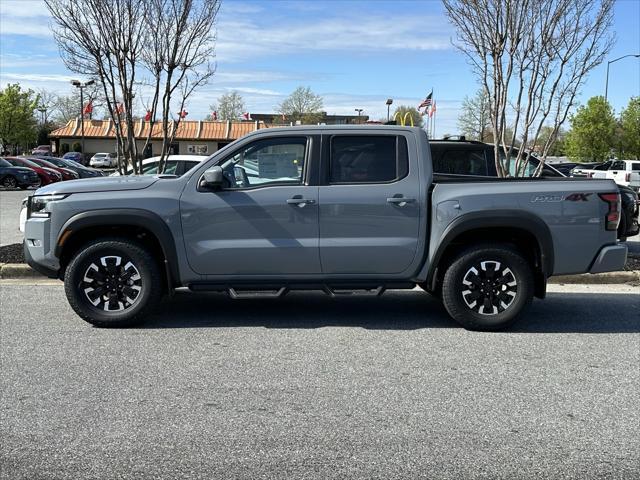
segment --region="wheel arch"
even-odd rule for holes
[[[102,209],[79,213],[67,220],[59,232],[56,242],[54,253],[60,260],[61,278],[72,254],[85,243],[102,235],[107,236],[117,236],[134,239],[150,249],[156,255],[160,255],[163,269],[165,273],[168,287],[173,288],[179,284],[180,278],[175,241],[170,229],[162,219],[155,213],[138,209]]]
[[[442,279],[445,269],[452,258],[464,249],[474,244],[499,243],[513,244],[529,261],[533,270],[535,282],[535,295],[541,298],[545,295],[547,278],[552,275],[554,262],[554,251],[551,233],[547,225],[541,218],[529,212],[504,210],[496,210],[485,212],[475,212],[463,215],[457,218],[448,225],[441,236],[439,244],[430,261],[426,284],[434,291],[438,288],[438,284]]]

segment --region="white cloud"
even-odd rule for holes
[[[42,0],[2,0],[0,3],[0,14],[4,16],[24,18],[31,18],[43,16],[48,17],[49,15],[47,8]]]
[[[0,35],[20,35],[24,36],[52,38],[52,34],[49,27],[50,15],[44,3],[40,0],[0,0]]]
[[[68,83],[77,77],[70,75],[50,74],[8,73],[2,72],[0,76],[3,80],[24,82],[22,81],[31,82],[57,82]]]
[[[235,90],[241,93],[254,95],[269,96],[282,96],[282,93],[273,90],[265,89],[254,88],[244,87],[230,87],[226,90]]]
[[[415,17],[399,16],[391,17],[367,16],[362,14],[352,18],[330,18],[310,23],[306,18],[295,19],[287,18],[288,25],[284,26],[276,19],[268,24],[263,25],[247,18],[230,18],[220,17],[216,53],[218,60],[222,62],[240,61],[259,57],[318,51],[355,53],[371,53],[383,51],[410,51],[443,50],[451,48],[450,40],[451,30],[447,22],[441,17],[429,16]]]
[[[303,80],[309,76],[307,76],[300,74],[290,74],[282,72],[268,71],[253,71],[249,70],[237,71],[223,71],[217,70],[214,77],[214,82],[219,83],[248,83],[259,82],[263,83],[272,82],[292,80]]]

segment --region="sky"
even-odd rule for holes
[[[217,21],[216,74],[210,83],[198,91],[187,104],[188,119],[202,119],[211,112],[210,107],[222,94],[235,90],[241,94],[250,113],[271,113],[297,86],[308,86],[324,99],[324,110],[331,114],[354,114],[357,107],[372,119],[387,118],[386,98],[395,99],[392,108],[398,105],[416,106],[432,90],[437,106],[436,135],[457,134],[456,122],[464,97],[477,91],[478,84],[464,56],[452,44],[455,32],[448,22],[440,0],[393,1],[389,0],[349,1],[345,0],[269,0],[263,1],[223,0]],[[37,91],[43,88],[61,94],[72,94],[71,79],[80,77],[64,68],[51,33],[49,16],[42,0],[0,0],[0,84],[17,83]],[[613,28],[617,41],[607,60],[612,60],[623,55],[640,53],[640,0],[618,0],[615,6]],[[631,57],[610,64],[609,99],[617,113],[625,106],[631,96],[640,96],[640,59]],[[578,102],[583,104],[593,95],[604,95],[607,61],[591,72],[578,97]]]

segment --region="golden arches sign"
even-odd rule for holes
[[[413,118],[410,111],[406,111],[404,115],[400,120],[400,125],[404,127],[407,123],[407,116],[410,120],[410,124],[413,128],[414,124]],[[394,121],[398,121],[398,115],[402,114],[401,113],[401,112],[397,112],[394,116]]]

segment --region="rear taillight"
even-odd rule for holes
[[[599,197],[608,204],[608,211],[605,217],[605,229],[613,231],[617,230],[620,219],[621,202],[621,198],[619,193],[600,193]]]
[[[630,182],[631,175],[630,173],[626,173],[625,178],[625,182]]]

